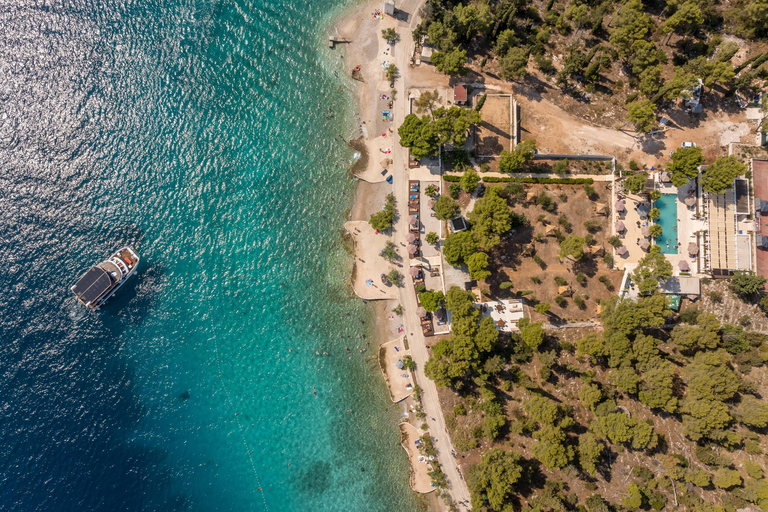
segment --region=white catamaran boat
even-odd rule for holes
[[[114,253],[107,259],[89,269],[71,289],[77,297],[80,303],[92,310],[96,310],[102,305],[134,274],[140,258],[132,248],[126,246]]]

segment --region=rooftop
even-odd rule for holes
[[[659,293],[666,294],[690,295],[701,296],[701,290],[700,279],[696,277],[684,276],[675,276],[659,283]]]
[[[460,84],[454,86],[454,102],[467,102],[467,91],[466,86]]]
[[[517,329],[517,322],[525,317],[522,299],[513,299],[511,300],[498,300],[487,302],[480,304],[476,304],[480,309],[484,317],[490,317],[493,321],[499,331],[508,332]]]

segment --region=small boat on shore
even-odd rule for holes
[[[76,295],[80,303],[94,311],[98,309],[134,274],[140,258],[131,247],[126,246],[116,251],[107,259],[90,268],[71,288],[72,292]]]

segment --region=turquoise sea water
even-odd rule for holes
[[[663,254],[678,254],[676,246],[678,244],[677,219],[677,194],[662,194],[661,199],[656,201],[655,205],[660,211],[660,217],[655,221],[663,228],[663,234],[655,240],[660,247]]]
[[[354,153],[344,142],[352,136],[352,103],[343,60],[326,48],[325,29],[345,6],[330,2],[213,2],[173,0],[162,2],[47,3],[13,0],[0,13],[5,38],[0,43],[0,76],[3,110],[0,114],[0,339],[0,395],[4,411],[0,441],[0,502],[7,511],[403,511],[416,509],[407,481],[407,462],[394,425],[400,413],[391,405],[371,351],[360,355],[370,323],[365,305],[351,297],[346,283],[352,260],[342,246],[341,229],[355,189],[346,171]],[[143,256],[137,277],[97,314],[85,313],[67,289],[87,267],[127,242]]]

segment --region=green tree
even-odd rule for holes
[[[434,232],[428,232],[425,237],[425,241],[429,244],[434,245],[438,243],[439,241],[439,236]]]
[[[652,190],[649,195],[650,196],[650,200],[654,202],[659,200],[662,196],[661,192],[658,190]]]
[[[484,197],[477,201],[474,208],[469,217],[473,224],[472,232],[480,244],[487,250],[499,244],[501,240],[500,235],[510,230],[512,226],[511,221],[511,217],[506,200],[499,195],[500,187],[489,187]]]
[[[425,91],[420,94],[419,97],[414,100],[414,106],[417,112],[429,112],[431,113],[436,102],[439,102],[440,99],[438,91],[434,90],[435,91]]]
[[[472,508],[479,510],[483,507],[486,497],[490,506],[496,510],[502,510],[508,503],[515,490],[515,486],[522,474],[522,467],[520,463],[520,455],[515,452],[497,448],[491,448],[484,454],[480,463],[470,468],[467,475],[467,482],[471,494]]]
[[[442,306],[445,297],[442,291],[435,292],[430,290],[419,294],[419,301],[422,307],[424,307],[427,312],[434,312],[439,310]]]
[[[434,52],[431,58],[432,61],[438,70],[450,76],[465,76],[469,71],[463,66],[467,59],[467,52],[464,50],[457,47],[448,52]]]
[[[535,421],[540,424],[547,425],[554,425],[560,413],[558,406],[555,402],[541,395],[533,395],[530,400],[524,403],[524,408],[527,414]]]
[[[711,350],[717,348],[720,342],[719,329],[720,331],[720,322],[714,314],[701,313],[697,319],[698,326],[684,325],[677,325],[671,332],[671,342],[682,352],[693,352],[699,350]]]
[[[386,276],[388,281],[394,285],[400,287],[403,283],[403,277],[397,269],[391,269],[389,273]]]
[[[584,384],[579,391],[579,398],[582,404],[583,405],[590,410],[594,411],[595,407],[602,401],[603,397],[602,392],[598,386],[594,384]]]
[[[545,302],[543,303],[535,304],[534,309],[536,313],[544,315],[545,314],[551,310],[551,306],[549,302]]]
[[[528,63],[529,57],[528,51],[520,47],[515,47],[508,50],[502,57],[499,63],[500,67],[500,76],[505,79],[509,80],[510,79],[517,80],[524,77],[527,72],[526,68]]]
[[[658,92],[661,86],[661,81],[662,67],[659,65],[655,65],[644,68],[640,73],[639,76],[639,80],[638,89],[649,98]]]
[[[475,189],[480,181],[480,178],[477,172],[472,168],[468,168],[464,173],[462,177],[460,182],[462,189],[469,193],[473,193]]]
[[[709,60],[706,56],[701,56],[689,61],[685,67],[686,70],[699,77],[702,78],[705,86],[711,88],[717,83],[724,84],[730,82],[733,78],[735,73],[732,65],[729,61],[725,62],[718,60]]]
[[[387,195],[385,202],[384,209],[376,213],[371,215],[369,222],[372,228],[379,231],[383,231],[388,229],[392,226],[394,219],[395,204],[394,195],[391,193]]]
[[[533,322],[535,323],[530,323],[521,329],[521,337],[524,343],[531,348],[537,348],[543,341],[545,333],[541,322]]]
[[[579,436],[578,450],[579,462],[582,469],[587,472],[590,476],[595,477],[597,472],[597,464],[601,460],[604,449],[603,443],[593,434],[589,432]]]
[[[625,189],[629,192],[634,194],[638,194],[644,190],[646,185],[647,175],[645,172],[638,172],[625,178],[624,183]]]
[[[750,271],[736,271],[730,281],[730,288],[736,293],[744,295],[754,295],[762,291],[767,280],[762,276]]]
[[[514,30],[508,29],[504,29],[498,36],[493,48],[495,54],[500,58],[506,55],[509,50],[518,47],[521,42]]]
[[[625,57],[631,52],[632,45],[636,41],[646,39],[653,26],[652,20],[643,11],[643,7],[640,0],[629,0],[621,8],[613,30],[610,35],[610,42],[618,51],[620,56]]]
[[[675,369],[672,363],[659,357],[654,357],[648,363],[641,383],[640,384],[638,397],[641,403],[652,409],[660,409],[670,413],[676,412],[678,404],[678,399],[674,395]]]
[[[651,294],[658,287],[658,280],[662,279],[667,279],[672,276],[673,269],[672,265],[661,252],[661,248],[655,244],[649,251],[649,253],[640,260],[632,275],[633,282],[637,284],[639,292],[645,295]]]
[[[488,254],[481,252],[476,252],[467,258],[466,261],[470,274],[470,278],[473,280],[483,280],[490,276],[491,272],[487,270],[488,262]]]
[[[725,428],[731,423],[732,419],[727,406],[723,402],[712,400],[689,400],[684,400],[680,409],[683,414],[682,419],[683,429],[686,435],[693,441],[697,441],[709,436],[714,432]]]
[[[746,165],[739,161],[736,156],[732,155],[727,157],[718,157],[714,164],[707,166],[702,176],[702,187],[705,192],[714,193],[720,193],[732,187],[734,179],[746,172]]]
[[[627,497],[622,500],[623,505],[630,509],[640,509],[645,502],[645,496],[642,490],[638,485],[633,483],[629,488]]]
[[[426,195],[431,198],[435,198],[438,194],[438,188],[434,185],[428,185],[425,189],[425,195]]]
[[[385,40],[389,43],[393,43],[397,40],[398,36],[397,31],[393,28],[388,28],[381,31],[382,37]]]
[[[398,258],[398,254],[396,250],[396,245],[391,241],[387,241],[384,249],[380,252],[380,256],[387,260],[390,262]]]
[[[642,297],[636,302],[632,300],[624,300],[614,296],[601,302],[603,308],[601,319],[606,330],[618,332],[628,337],[633,336],[641,328],[659,327],[664,324],[664,320],[671,315],[672,311],[668,307],[668,300],[665,295],[658,294],[647,297]]]
[[[628,121],[634,123],[636,131],[640,133],[647,133],[654,129],[656,123],[655,110],[655,106],[650,100],[646,99],[644,100],[634,101],[628,105]]]
[[[533,445],[532,452],[537,459],[549,469],[556,469],[561,468],[568,464],[573,457],[573,447],[565,445],[566,435],[561,429],[552,425],[545,424],[539,431],[532,435],[538,442]]]
[[[397,68],[395,64],[390,64],[386,69],[385,73],[386,75],[387,80],[391,83],[393,83],[396,77],[397,73]]]
[[[736,411],[735,415],[738,421],[744,424],[752,427],[761,428],[768,426],[768,404],[750,395],[744,395]]]
[[[672,161],[668,164],[667,171],[671,173],[671,181],[677,187],[681,187],[687,184],[690,180],[698,177],[698,166],[702,164],[703,160],[702,151],[700,147],[690,147],[688,148],[680,148],[673,153],[671,159]]]
[[[657,446],[658,442],[658,437],[651,426],[643,422],[641,422],[620,412],[616,412],[597,417],[591,424],[591,428],[596,434],[608,438],[613,444],[629,444],[634,450],[651,449]]]
[[[450,362],[442,358],[433,356],[429,358],[424,367],[425,374],[429,379],[433,380],[438,387],[448,387],[451,383],[451,368],[452,366]]]
[[[673,32],[679,32],[685,34],[691,33],[697,30],[704,22],[704,17],[699,6],[695,0],[689,0],[682,4],[664,23],[661,28],[662,34],[670,34]]]
[[[617,387],[625,393],[630,394],[636,394],[638,391],[638,386],[641,379],[630,365],[625,365],[620,367],[611,374],[613,380]]]
[[[505,173],[510,173],[517,172],[527,162],[532,159],[536,151],[536,145],[535,140],[531,139],[522,142],[517,145],[512,152],[504,150],[501,153],[499,163],[499,171]]]
[[[663,230],[662,226],[658,224],[653,224],[655,225],[650,226],[649,231],[650,236],[653,238],[657,238],[663,235]]]
[[[720,349],[714,352],[698,352],[695,356],[692,363],[685,368],[685,374],[687,378],[688,390],[688,396],[695,400],[712,400],[723,401],[731,399],[738,390],[738,379],[729,366],[730,357],[726,351]]]
[[[655,65],[664,54],[656,46],[653,42],[642,39],[634,42],[628,55],[629,64],[632,66],[632,71],[635,75],[639,75],[646,69]]]
[[[729,489],[733,487],[741,485],[742,481],[738,471],[725,468],[719,468],[715,473],[712,482],[715,486],[724,489]]]
[[[410,114],[406,116],[398,130],[401,146],[410,148],[411,154],[418,159],[433,155],[437,153],[439,147],[440,141],[434,129],[431,125],[431,121],[429,116],[420,117],[415,114]]]
[[[436,216],[439,220],[446,220],[454,218],[460,214],[460,207],[458,203],[447,195],[441,195],[435,203],[434,209]]]
[[[560,257],[563,258],[570,256],[579,261],[584,255],[583,247],[585,242],[584,238],[575,235],[571,235],[560,244]]]
[[[478,245],[471,233],[467,231],[450,234],[445,240],[443,248],[443,255],[448,263],[455,266],[459,266],[465,263],[467,259],[478,251]]]

